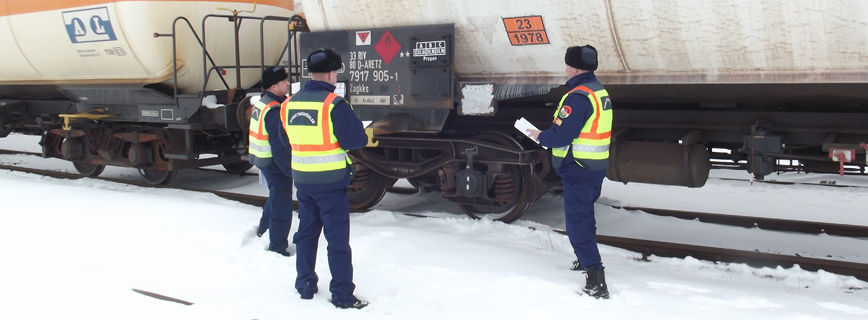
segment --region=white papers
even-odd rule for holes
[[[529,129],[536,130],[540,130],[532,124],[523,117],[521,118],[516,120],[514,127],[524,134],[530,138],[529,132],[526,131]],[[539,144],[539,141],[531,138],[531,140],[532,140]],[[547,149],[547,146],[542,148]]]
[[[259,171],[259,184],[261,185],[268,186],[268,184],[264,174],[263,175],[262,171]]]

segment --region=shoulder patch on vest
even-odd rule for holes
[[[559,117],[562,118],[568,118],[572,111],[571,107],[564,105],[561,109],[559,113]]]
[[[558,126],[561,126],[563,122],[561,119],[556,118],[556,119],[552,120],[554,121],[552,122]]]
[[[251,114],[251,118],[254,119],[259,120],[261,112],[261,110],[257,107],[252,107],[253,110]]]
[[[602,110],[608,110],[612,109],[612,104],[610,99],[608,98],[610,97],[602,97],[602,104],[603,102]]]

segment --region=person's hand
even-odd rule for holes
[[[528,129],[525,130],[530,138],[536,141],[539,141],[539,136],[541,132],[540,130]]]

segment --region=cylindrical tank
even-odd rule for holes
[[[241,13],[241,15],[262,16],[274,15],[290,17],[293,13],[293,0],[244,0],[224,1],[166,0],[135,1],[119,0],[79,0],[57,1],[0,0],[0,71],[0,85],[10,85],[82,83],[139,83],[143,84],[164,82],[173,86],[172,38],[155,38],[154,33],[171,34],[173,20],[180,16],[187,17],[198,34],[202,35],[202,18],[208,14],[231,15],[232,11],[217,9],[252,10],[257,3],[255,13]],[[177,53],[179,77],[177,86],[182,93],[194,93],[202,89],[203,77],[202,50],[186,23],[180,22],[177,26]],[[235,65],[235,43],[232,23],[224,19],[211,19],[206,23],[207,49],[218,65]],[[242,65],[259,65],[259,21],[245,20],[240,29]],[[274,21],[266,23],[265,37],[274,41],[265,41],[265,64],[274,64],[281,53],[287,34],[287,23]],[[241,87],[247,88],[260,80],[259,70],[250,69],[242,71]],[[216,74],[211,76],[207,90],[226,89]],[[235,70],[227,70],[226,78],[230,87],[235,88]]]
[[[709,152],[703,144],[695,144],[686,146],[674,143],[626,141],[612,144],[610,152],[609,165],[607,176],[609,180],[627,183],[632,182],[684,186],[696,188],[704,186],[707,180],[710,169]]]
[[[685,0],[547,0],[530,2],[521,0],[435,1],[407,0],[356,0],[351,3],[335,0],[300,0],[312,31],[376,28],[438,24],[455,24],[455,71],[461,81],[477,79],[502,83],[561,83],[565,80],[563,55],[568,46],[590,44],[598,48],[600,62],[597,74],[603,83],[628,85],[719,84],[868,83],[868,24],[868,1],[854,0],[729,0],[707,1]]]

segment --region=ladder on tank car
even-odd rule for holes
[[[276,67],[281,66],[286,67],[291,81],[298,82],[301,77],[301,59],[298,47],[298,33],[309,31],[306,20],[297,14],[291,17],[275,16],[268,16],[260,17],[239,15],[244,12],[252,13],[252,11],[229,10],[233,13],[229,15],[210,14],[202,17],[201,28],[202,32],[201,37],[187,17],[177,17],[173,22],[171,34],[154,33],[154,37],[171,37],[173,42],[172,48],[173,54],[173,69],[174,97],[176,108],[182,109],[189,108],[198,108],[205,97],[212,94],[218,97],[218,102],[225,102],[227,117],[234,115],[236,121],[230,121],[226,118],[226,129],[232,131],[245,130],[249,124],[248,112],[251,106],[247,98],[248,90],[241,86],[241,70],[246,69],[255,69],[262,70],[267,67]],[[179,73],[178,67],[177,32],[178,22],[184,22],[202,49],[203,81],[201,89],[197,94],[180,94],[177,84]],[[235,65],[217,65],[208,49],[206,26],[207,20],[214,19],[225,19],[233,23],[234,29],[235,51]],[[244,20],[259,21],[259,33],[260,65],[242,65],[239,30]],[[275,65],[265,65],[265,26],[266,22],[284,22],[288,31],[286,42]],[[212,74],[216,74],[226,90],[206,91]],[[235,86],[231,87],[225,76],[227,70],[235,70]],[[193,154],[192,146],[187,144],[186,154]],[[189,128],[185,128],[188,136],[192,134]],[[286,64],[281,63],[285,56]],[[264,92],[265,88],[261,88],[259,92]],[[246,153],[246,149],[241,151]]]

